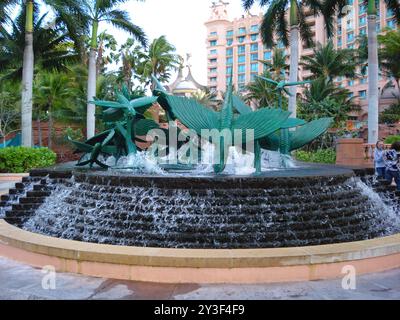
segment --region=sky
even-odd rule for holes
[[[168,41],[176,47],[177,53],[185,57],[188,52],[192,55],[191,62],[193,74],[196,80],[205,86],[207,83],[207,73],[206,28],[204,24],[209,18],[211,11],[210,7],[213,1],[209,0],[147,0],[143,2],[132,0],[121,6],[125,10],[130,13],[133,22],[143,28],[150,40],[150,41],[164,34]],[[241,0],[231,0],[228,11],[231,19],[239,17],[245,13],[241,5]],[[105,29],[116,37],[117,41],[121,44],[126,41],[127,34],[119,31],[107,25]],[[255,6],[251,12],[256,14],[260,12],[259,8]]]
[[[177,53],[185,57],[188,52],[192,55],[191,59],[192,71],[193,75],[197,81],[204,85],[207,85],[207,60],[206,39],[207,35],[206,28],[204,24],[210,16],[212,2],[218,2],[218,0],[147,0],[143,1],[137,0],[130,0],[118,7],[129,13],[133,22],[137,25],[143,28],[150,41],[163,35],[165,35],[168,41],[176,47]],[[127,41],[128,34],[115,28],[108,24],[100,24],[99,32],[106,31],[114,36],[120,46]],[[245,13],[241,5],[242,0],[223,0],[230,3],[228,9],[229,18],[232,20],[239,17]],[[251,13],[257,14],[262,10],[256,5],[252,8]],[[49,8],[42,6],[42,13],[46,12]],[[171,77],[171,82],[175,80],[176,74]],[[15,15],[19,12],[16,8]],[[114,65],[112,69],[117,68]]]

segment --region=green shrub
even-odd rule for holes
[[[391,144],[395,142],[400,141],[400,135],[391,135],[393,136],[388,136],[385,140],[385,144]]]
[[[314,152],[309,152],[301,150],[297,151],[295,155],[296,159],[300,161],[309,162],[319,163],[334,164],[336,163],[336,152],[334,149],[330,148],[328,149],[320,149]]]
[[[56,160],[56,154],[52,151],[47,148],[38,148],[16,147],[10,147],[8,148],[0,149],[0,172],[5,173],[22,173],[27,172],[33,169],[38,168],[47,167],[55,164]]]

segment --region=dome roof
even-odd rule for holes
[[[174,90],[174,92],[180,91],[178,92],[190,92],[197,91],[198,89],[196,85],[192,81],[185,79],[177,84],[176,88]]]

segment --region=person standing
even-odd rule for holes
[[[379,180],[380,179],[385,179],[385,170],[386,168],[384,159],[384,155],[385,151],[384,148],[384,144],[382,141],[378,141],[375,148],[373,158],[374,156],[374,165],[376,174]]]
[[[399,141],[392,143],[390,150],[387,150],[384,154],[384,159],[386,167],[385,173],[385,177],[388,182],[390,183],[394,180],[396,184],[398,192],[399,190],[400,192],[400,166],[399,162],[400,156],[400,141]]]

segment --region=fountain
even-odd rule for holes
[[[255,249],[315,246],[379,238],[399,232],[399,202],[389,186],[382,186],[373,181],[373,173],[366,170],[354,170],[333,166],[296,163],[291,160],[290,153],[317,138],[329,128],[332,119],[320,119],[307,123],[300,119],[289,118],[289,113],[277,108],[254,111],[232,92],[229,84],[222,111],[216,112],[189,98],[172,96],[154,78],[155,89],[152,97],[135,97],[125,88],[116,92],[117,101],[93,101],[96,105],[103,108],[102,117],[106,130],[85,142],[71,141],[83,155],[77,164],[68,164],[46,169],[34,170],[6,196],[2,197],[0,213],[7,223],[36,234],[88,243],[105,244],[138,248],[211,249]],[[170,122],[169,129],[162,128],[146,112],[156,101],[163,107]],[[211,158],[213,162],[195,162],[203,157]],[[174,134],[185,138],[171,141]]]

